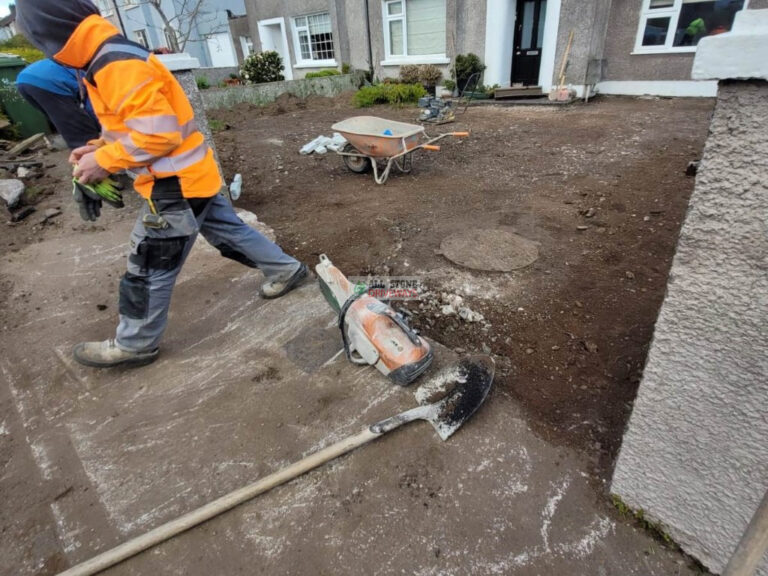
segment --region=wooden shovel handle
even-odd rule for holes
[[[279,485],[283,484],[325,463],[351,451],[383,435],[367,428],[361,432],[338,442],[255,482],[232,492],[213,501],[174,520],[168,522],[140,536],[121,544],[59,574],[59,576],[91,576],[147,549],[171,538]]]
[[[440,151],[440,146],[438,145],[434,145],[426,144],[422,146],[423,149],[433,151]]]

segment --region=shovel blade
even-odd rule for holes
[[[442,440],[446,440],[452,435],[474,414],[486,399],[492,385],[495,369],[494,360],[489,356],[479,355],[462,358],[458,363],[458,371],[456,379],[456,384],[448,395],[434,405],[435,409],[430,411],[428,418]],[[455,370],[456,366],[450,369]]]

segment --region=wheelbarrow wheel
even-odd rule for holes
[[[369,158],[360,156],[348,156],[344,155],[343,159],[346,166],[349,170],[355,173],[362,174],[370,172],[371,168],[371,161]],[[359,154],[358,150],[350,144],[347,144],[342,151],[346,153],[355,154]]]

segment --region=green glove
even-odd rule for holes
[[[107,178],[95,184],[84,184],[78,181],[77,178],[73,178],[73,182],[76,188],[80,188],[83,194],[94,200],[99,199],[104,201],[115,208],[123,208],[124,206],[122,195],[122,187],[118,183],[111,179]]]

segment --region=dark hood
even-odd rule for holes
[[[49,58],[53,58],[64,46],[79,24],[89,16],[99,14],[98,10],[94,4],[88,0],[16,0],[16,23],[22,33]]]

